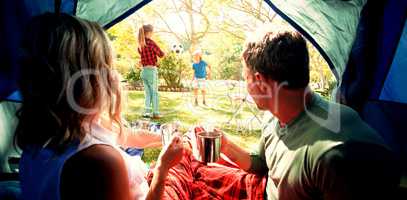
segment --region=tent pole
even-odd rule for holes
[[[55,3],[54,6],[55,4],[54,11],[57,15],[58,14],[60,13],[61,1],[62,0],[55,0]]]

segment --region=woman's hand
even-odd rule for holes
[[[177,135],[172,138],[171,143],[167,146],[163,148],[159,156],[157,164],[157,167],[167,171],[172,167],[179,163],[181,160],[183,156],[184,152],[184,148],[182,140],[178,135]]]
[[[169,145],[164,147],[160,154],[156,165],[154,169],[154,175],[152,181],[150,185],[150,189],[148,194],[146,200],[150,200],[161,199],[164,189],[166,178],[168,174],[169,169],[174,166],[180,162],[183,156],[184,148],[183,149],[182,139],[177,135],[172,138],[172,139]]]

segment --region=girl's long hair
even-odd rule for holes
[[[139,47],[138,47],[140,52],[141,51],[143,50],[146,45],[145,36],[147,33],[153,32],[153,26],[149,24],[145,24],[147,25],[144,25],[139,28],[138,39]]]
[[[53,149],[57,152],[61,152],[70,144],[75,141],[81,141],[89,129],[84,124],[91,124],[102,114],[109,117],[112,122],[120,127],[120,134],[122,130],[122,124],[120,116],[121,94],[117,81],[111,71],[113,59],[110,43],[103,29],[96,23],[84,20],[65,14],[46,13],[42,15],[34,17],[29,24],[23,38],[21,65],[21,77],[19,81],[19,85],[23,99],[23,104],[17,115],[19,119],[15,136],[15,142],[22,149],[31,146],[46,146]]]

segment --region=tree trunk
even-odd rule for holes
[[[192,52],[196,50],[197,46],[197,41],[195,29],[194,18],[193,7],[192,0],[187,0],[187,10],[189,18],[190,28],[190,35],[191,45],[189,49],[189,51],[192,55]]]

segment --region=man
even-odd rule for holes
[[[305,40],[298,32],[282,31],[280,32],[269,32],[257,41],[248,42],[243,52],[244,76],[247,82],[248,92],[253,98],[259,109],[270,111],[273,115],[264,128],[260,139],[258,151],[250,154],[224,137],[221,151],[244,170],[255,173],[267,174],[266,199],[298,200],[313,199],[391,199],[399,180],[397,163],[389,149],[383,143],[381,138],[368,125],[364,123],[355,111],[346,106],[326,101],[309,89],[309,58]]]

